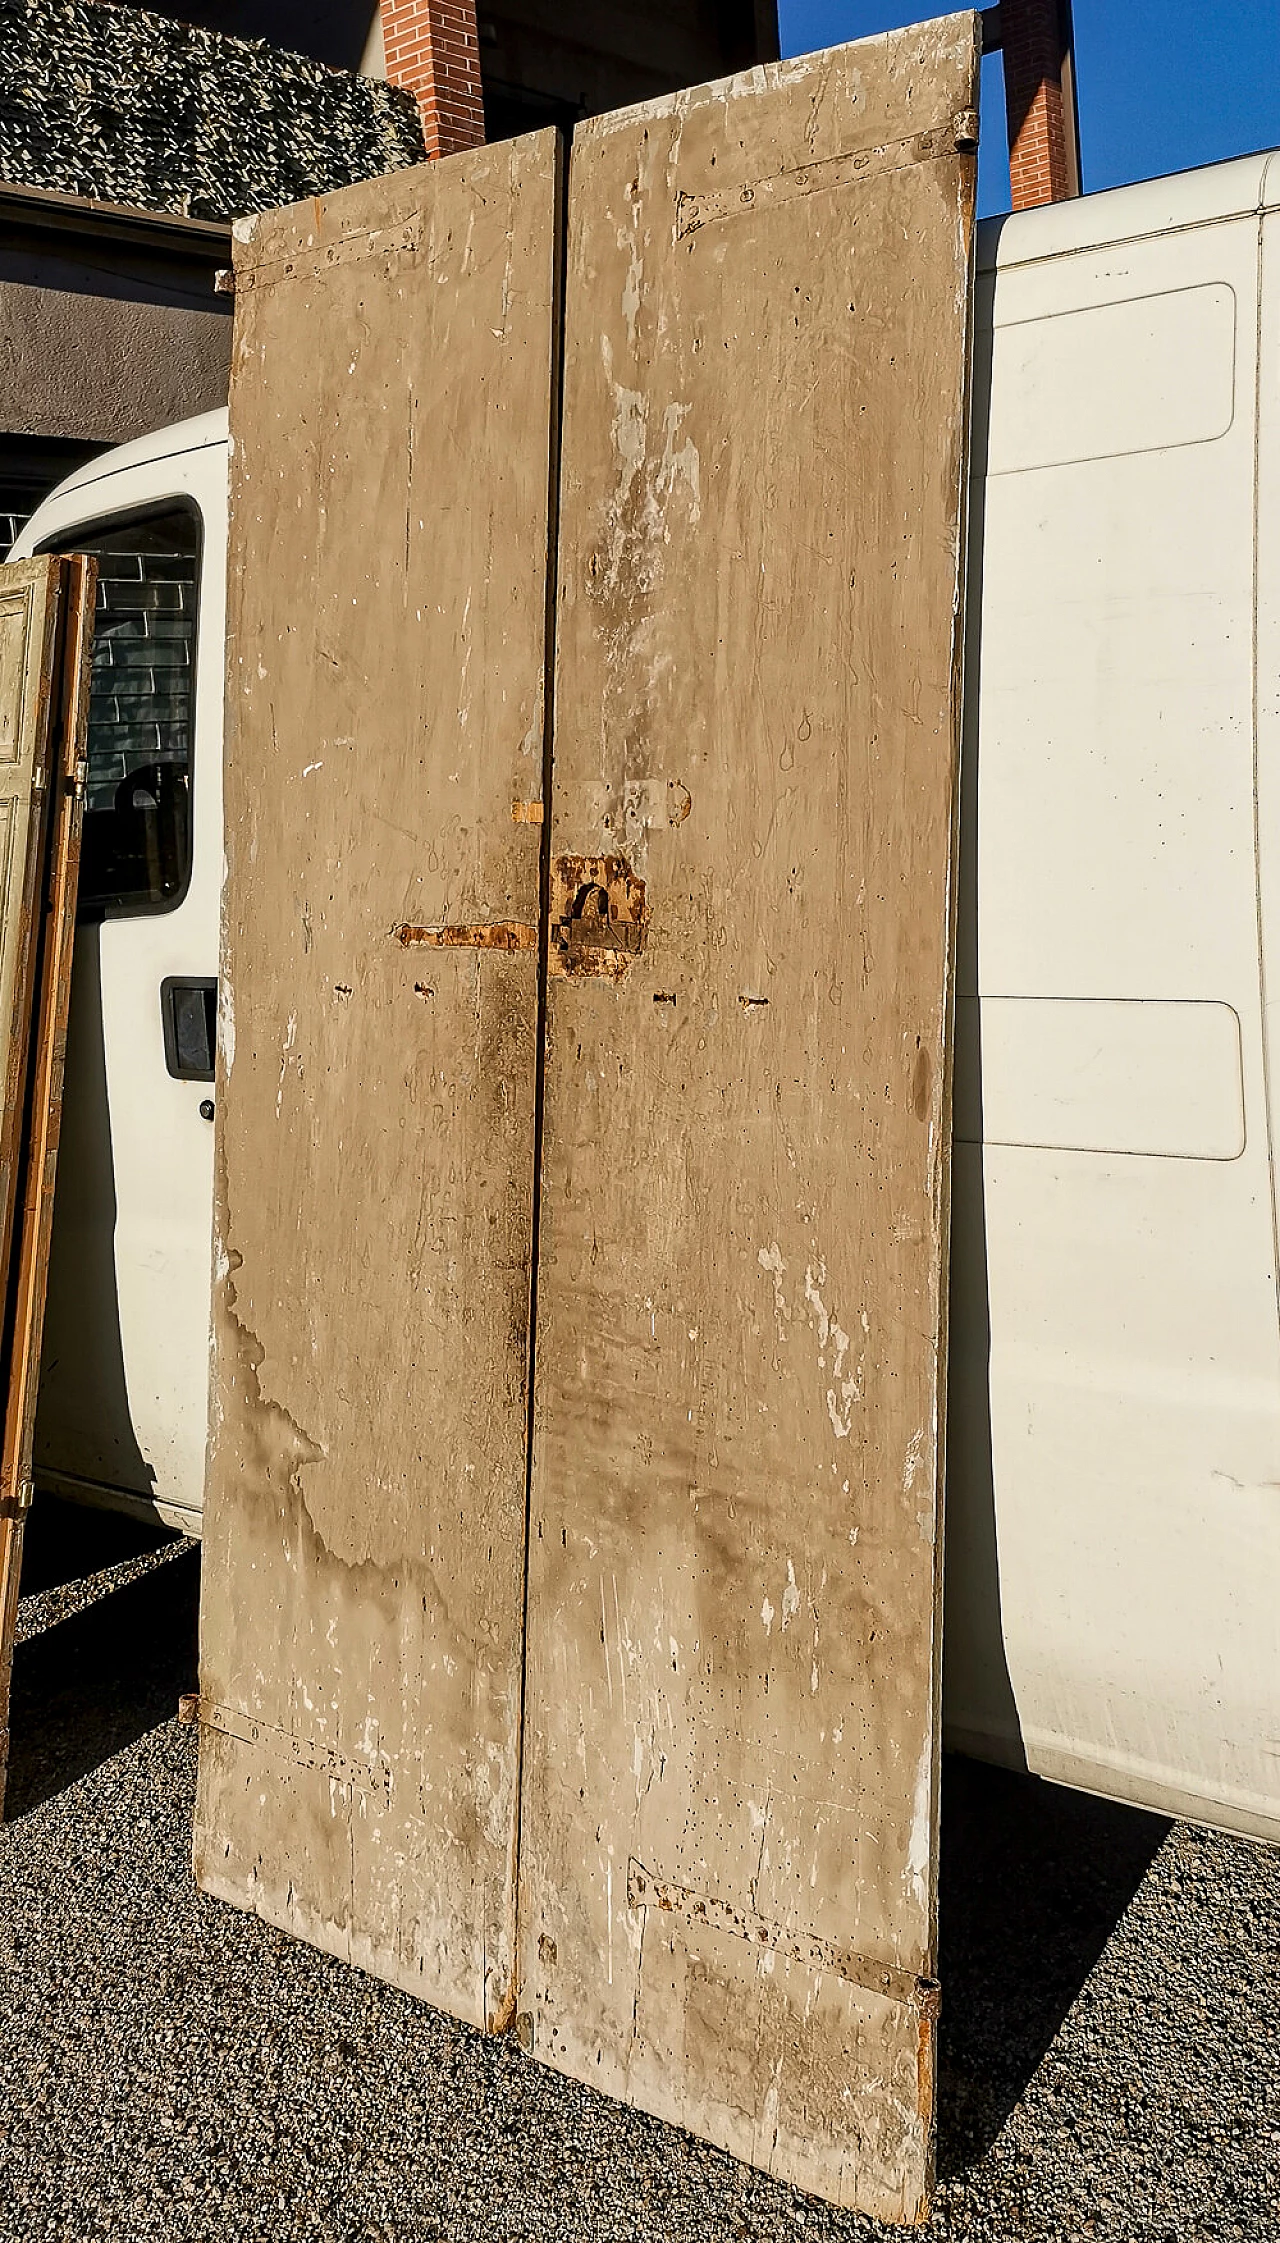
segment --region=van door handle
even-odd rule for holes
[[[217,979],[173,976],[163,979],[160,989],[161,1016],[166,1066],[170,1075],[178,1080],[213,1082],[216,1040]]]

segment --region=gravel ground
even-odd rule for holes
[[[676,2132],[569,2085],[525,2058],[193,1891],[188,1862],[195,1737],[171,1718],[178,1691],[193,1684],[198,1553],[115,1522],[47,1506],[32,1538],[17,1666],[10,1826],[0,1834],[0,2239],[188,2243],[511,2238],[687,2243],[806,2237],[841,2243],[891,2232],[813,2203]],[[1094,2237],[1101,2243],[1275,2243],[1280,2236],[1279,1855],[956,1761],[944,1788],[941,2188],[928,2236],[973,2242]]]

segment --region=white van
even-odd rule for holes
[[[1280,990],[1280,158],[1258,157],[1022,215],[980,229],[958,990],[947,1546],[946,1722],[952,1744],[1108,1795],[1280,1841],[1280,1291],[1276,1278]],[[226,425],[215,414],[107,455],[66,483],[31,520],[14,553],[87,547],[101,558],[84,881],[37,1452],[41,1484],[199,1530],[209,1318],[212,1024],[221,853],[220,742],[226,518]]]

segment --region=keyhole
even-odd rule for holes
[[[599,923],[607,922],[609,914],[607,891],[598,885],[590,884],[582,889],[575,900],[572,917],[582,920],[593,920]]]

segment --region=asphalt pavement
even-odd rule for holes
[[[188,1865],[196,1739],[173,1718],[178,1693],[194,1685],[198,1551],[107,1518],[43,1505],[31,1537],[16,1670],[9,1823],[0,1844],[0,2243],[231,2243],[415,2243],[537,2238],[539,2243],[738,2243],[802,2237],[847,2243],[893,2232],[817,2204],[676,2131],[557,2078],[506,2041],[492,2042],[194,1890]],[[939,2196],[926,2235],[954,2243],[1219,2243],[1280,2243],[1280,1854],[955,1760],[944,1784]]]

